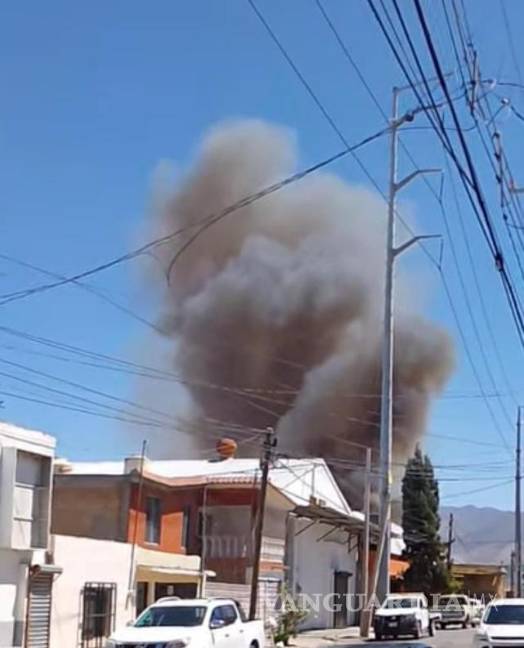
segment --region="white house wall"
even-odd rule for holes
[[[125,543],[57,535],[53,537],[54,549],[54,563],[63,569],[63,573],[56,578],[53,587],[50,648],[75,648],[80,645],[80,633],[82,617],[82,590],[86,582],[105,583],[116,583],[116,627],[121,627],[134,616],[133,604],[126,610],[126,602],[132,545]]]
[[[333,597],[324,598],[334,593],[334,580],[336,571],[347,572],[351,574],[348,585],[349,595],[356,591],[356,548],[350,554],[347,542],[342,543],[331,541],[335,538],[342,540],[347,539],[347,533],[338,532],[325,540],[317,541],[320,537],[327,533],[333,527],[317,523],[297,535],[296,533],[307,527],[311,522],[306,519],[297,519],[292,525],[287,540],[294,542],[290,554],[293,571],[291,577],[295,593],[300,593],[319,598],[321,603],[319,611],[309,615],[301,627],[303,629],[326,628],[333,627],[334,618],[333,611],[324,607],[325,600],[330,608],[334,604]],[[354,623],[354,614],[348,613],[348,624]]]
[[[15,621],[16,616],[21,616],[16,612],[17,591],[20,569],[20,561],[22,556],[19,552],[8,550],[0,550],[0,646],[4,647],[13,645],[13,641]]]

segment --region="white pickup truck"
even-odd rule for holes
[[[426,598],[423,594],[415,593],[408,593],[404,594],[392,594],[387,597],[381,607],[375,610],[373,622],[375,637],[379,641],[386,637],[398,638],[403,635],[410,635],[418,639],[425,635],[433,636],[435,619],[429,611]]]
[[[133,624],[115,632],[106,642],[105,648],[184,648],[188,646],[198,648],[264,648],[265,641],[263,621],[245,621],[242,610],[235,601],[228,599],[187,599],[165,598],[159,600],[144,611]]]
[[[476,601],[463,594],[452,594],[439,597],[439,605],[438,609],[441,615],[440,627],[445,628],[450,625],[460,625],[465,628],[479,624],[482,614]]]

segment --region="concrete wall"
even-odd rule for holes
[[[16,614],[15,610],[17,597],[17,588],[19,576],[21,553],[19,552],[7,550],[0,550],[0,646],[4,647],[12,645],[14,633],[14,627]]]
[[[126,600],[128,588],[129,569],[131,558],[131,545],[124,543],[57,535],[53,537],[54,545],[54,562],[64,570],[55,580],[53,590],[50,648],[74,648],[80,645],[80,632],[82,616],[82,591],[84,584],[88,582],[115,583],[117,599],[116,612],[116,627],[120,627],[135,616],[133,604],[126,610]]]
[[[56,475],[54,483],[51,530],[53,534],[75,536],[106,540],[117,540],[123,542],[127,540],[127,493],[129,486],[126,480],[121,478],[87,477]]]
[[[294,591],[312,596],[319,595],[321,603],[326,595],[334,594],[335,571],[349,572],[353,575],[349,578],[348,589],[349,595],[356,592],[356,549],[350,555],[347,539],[347,533],[336,532],[325,540],[317,540],[334,527],[317,523],[301,533],[311,521],[305,519],[295,519],[289,528],[288,539],[288,554],[289,566],[292,571],[291,577]],[[325,608],[322,603],[319,612],[310,615],[303,624],[302,629],[333,627],[334,619],[333,611]],[[355,615],[350,613],[348,617],[348,624],[353,623]],[[333,599],[327,599],[328,606],[333,606]],[[290,541],[294,546],[289,547]],[[352,545],[356,544],[355,538]]]
[[[31,551],[36,547],[46,548],[48,540],[50,477],[55,444],[55,440],[50,436],[0,421],[0,644],[2,648],[22,645],[24,628],[28,573],[29,565],[44,563],[44,551]],[[30,466],[43,473],[31,475]]]
[[[48,542],[51,492],[50,480],[55,443],[53,438],[38,432],[0,422],[0,547],[4,549],[28,550],[32,548],[45,548]],[[41,474],[30,475],[27,471],[29,464]]]

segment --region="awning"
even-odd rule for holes
[[[43,574],[58,575],[62,574],[63,568],[57,565],[53,564],[33,564],[30,568],[31,575]]]
[[[409,567],[409,562],[395,558],[390,557],[389,566],[389,570],[391,578],[402,578],[404,574]],[[369,573],[371,577],[374,571],[376,559],[376,550],[371,549],[369,559]]]
[[[201,567],[201,560],[200,556],[158,551],[137,547],[136,554],[136,580],[158,580],[166,582],[170,580],[178,582],[198,582],[202,576]],[[210,573],[206,572],[209,576],[214,576],[213,572]]]
[[[329,524],[342,530],[351,531],[357,531],[363,529],[364,517],[362,513],[356,512],[344,513],[330,507],[321,506],[313,503],[306,506],[297,506],[293,511],[297,516],[306,518],[326,524]]]
[[[409,563],[407,561],[391,558],[390,561],[390,576],[396,578],[402,577],[409,567]]]
[[[152,567],[137,565],[136,572],[136,581],[145,581],[152,580],[165,582],[194,583],[199,582],[202,577],[202,572],[198,570],[188,570],[165,567]],[[208,578],[212,578],[216,576],[216,572],[210,570],[206,570],[204,575]]]

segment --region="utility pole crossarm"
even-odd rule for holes
[[[516,194],[524,194],[524,187],[518,187],[513,183],[515,182],[511,182],[509,189],[511,193]]]
[[[438,168],[428,168],[426,169],[418,169],[414,171],[395,184],[395,191],[399,191],[417,177],[421,175],[431,174],[438,173],[442,173],[442,169]]]
[[[393,256],[395,257],[399,255],[410,247],[414,244],[421,240],[440,238],[443,238],[438,233],[433,235],[418,235],[411,238],[399,246],[393,249]]]

